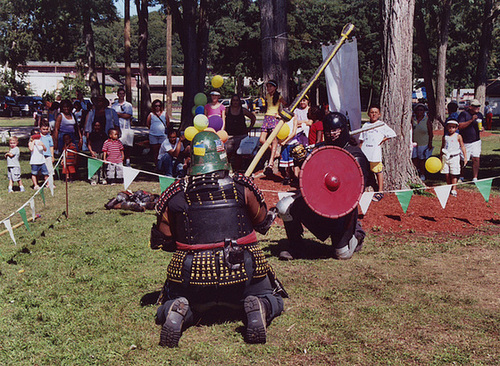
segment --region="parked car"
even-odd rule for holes
[[[15,115],[21,115],[20,107],[17,104],[14,98],[9,96],[0,96],[0,112],[2,115],[11,117]]]
[[[17,104],[20,108],[21,114],[25,116],[31,115],[35,112],[38,103],[42,103],[43,101],[42,97],[38,96],[20,96],[16,98],[16,102]]]

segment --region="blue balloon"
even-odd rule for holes
[[[195,110],[195,115],[202,114],[204,114],[204,106],[200,106],[202,105],[198,106],[197,106]]]

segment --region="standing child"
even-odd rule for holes
[[[25,190],[21,180],[21,172],[19,160],[20,154],[20,150],[18,146],[18,137],[12,136],[9,140],[9,144],[10,150],[5,155],[7,162],[8,176],[9,182],[8,191],[9,193],[13,192],[13,183],[17,181],[21,192],[24,192]]]
[[[109,138],[104,142],[102,150],[104,154],[104,160],[109,163],[107,166],[107,181],[111,183],[116,183],[119,179],[123,179],[123,172],[124,150],[123,144],[119,140],[118,132],[115,128],[111,128],[108,133]]]
[[[104,142],[108,139],[99,121],[95,121],[93,127],[92,131],[89,135],[87,142],[88,148],[93,158],[104,160],[102,150]],[[98,183],[107,184],[103,171],[101,166],[97,171],[92,177],[90,181],[92,186]]]
[[[282,182],[283,185],[290,185],[292,179],[297,179],[299,172],[300,168],[296,166],[294,170],[294,161],[291,152],[292,150],[299,142],[296,136],[298,123],[297,117],[293,117],[290,121],[286,122],[290,129],[289,136],[280,142],[281,147],[282,145],[281,158],[279,163],[279,167],[284,169],[284,178]]]
[[[50,177],[53,177],[54,169],[53,170],[54,154],[54,145],[52,137],[50,134],[50,127],[48,119],[42,119],[40,126],[41,137],[40,139],[47,148],[43,153],[45,160],[45,164],[48,171]]]
[[[360,146],[367,159],[370,163],[370,170],[376,175],[378,188],[378,192],[374,194],[372,200],[376,202],[380,201],[383,197],[383,175],[382,152],[381,145],[390,138],[396,137],[395,132],[389,127],[384,122],[381,126],[361,133],[360,140]],[[380,114],[380,108],[377,106],[371,106],[369,109],[369,124],[373,124],[379,122]]]
[[[63,150],[63,154],[67,154],[66,155],[65,163],[63,163],[63,174],[67,175],[68,180],[73,181],[76,177],[77,169],[77,147],[75,143],[74,143],[70,134],[63,134],[63,141],[64,145]]]
[[[269,80],[266,84],[266,110],[263,123],[261,128],[260,143],[264,144],[269,133],[271,133],[278,123],[280,107],[284,104],[284,101],[277,89],[277,82],[274,80]],[[271,144],[271,153],[267,167],[264,170],[264,174],[268,176],[272,175],[275,156],[276,158],[277,144],[277,139],[275,138]]]
[[[455,120],[448,120],[446,123],[446,132],[443,136],[440,156],[443,162],[443,168],[441,169],[441,173],[446,175],[447,184],[452,184],[451,196],[457,197],[456,185],[460,171],[460,151],[462,151],[464,158],[464,167],[467,163],[467,156],[465,147],[462,136],[457,133],[459,123]]]
[[[33,186],[33,189],[37,190],[40,189],[37,181],[37,177],[40,172],[43,176],[46,181],[48,178],[48,172],[47,168],[45,164],[45,158],[43,152],[47,150],[47,148],[41,140],[40,130],[36,129],[31,130],[31,135],[28,146],[31,152],[31,156],[30,161]]]

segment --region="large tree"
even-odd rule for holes
[[[195,94],[204,90],[205,79],[207,68],[207,56],[209,29],[208,10],[209,5],[207,0],[168,0],[168,4],[172,12],[174,27],[179,35],[184,57],[184,88],[181,117],[181,128],[183,129],[189,125],[192,121],[192,114],[191,110],[194,105],[194,98]]]
[[[407,187],[408,183],[418,180],[417,172],[411,161],[411,146],[412,136],[411,117],[412,111],[411,107],[412,81],[412,44],[413,32],[414,0],[381,0],[381,7],[383,23],[383,45],[382,62],[383,76],[381,100],[381,106],[383,119],[396,133],[397,137],[389,140],[383,147],[384,161],[386,168],[386,185],[388,189],[399,189]]]
[[[148,21],[149,11],[148,13],[149,0],[135,0],[138,15],[139,31],[139,37],[138,50],[139,62],[140,84],[141,91],[140,104],[140,113],[139,120],[141,124],[145,125],[148,114],[149,115],[151,107],[151,97],[147,64],[148,58],[147,49],[149,36],[148,27]]]
[[[266,81],[270,79],[275,79],[278,83],[280,89],[285,100],[290,104],[292,97],[289,84],[290,78],[288,61],[287,12],[286,0],[260,0],[261,22],[262,57],[263,79]]]

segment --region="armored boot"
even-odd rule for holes
[[[254,344],[259,343],[266,344],[266,325],[267,327],[265,306],[259,298],[255,296],[247,296],[244,301],[244,308],[247,318],[247,326],[245,336],[245,342]]]
[[[177,347],[182,333],[185,318],[187,313],[189,309],[189,303],[187,299],[183,297],[180,297],[175,300],[170,307],[167,314],[166,319],[162,327],[159,345],[163,347],[171,347],[169,348]]]

